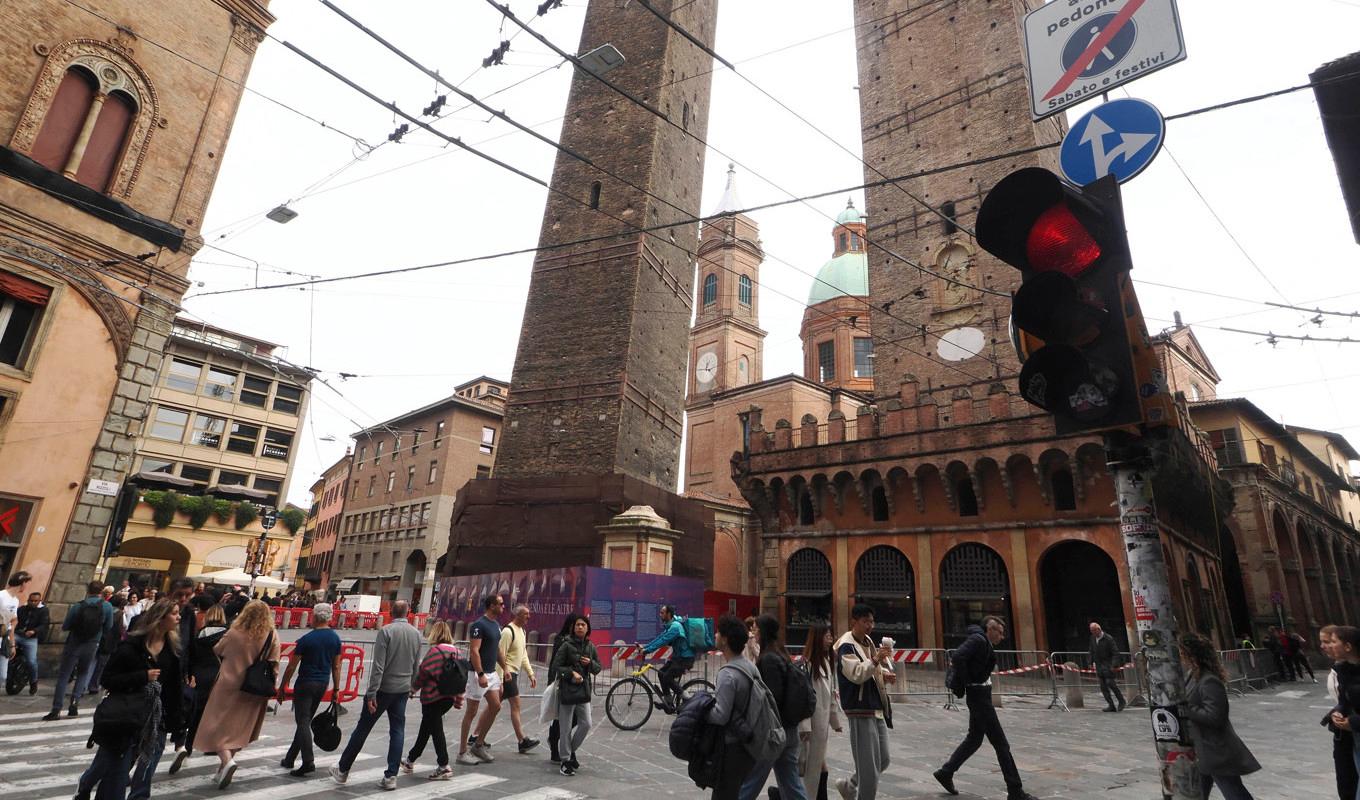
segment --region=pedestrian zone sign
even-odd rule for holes
[[[1185,59],[1186,53],[1175,0],[1051,0],[1024,17],[1024,40],[1033,119],[1040,119]]]

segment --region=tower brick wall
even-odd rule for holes
[[[706,135],[712,59],[639,6],[591,0],[578,53],[612,42],[622,50],[628,64],[606,76],[627,92],[651,104],[681,128],[674,127],[579,71],[573,80],[560,142],[605,170],[559,153],[551,182],[556,191],[547,201],[539,242],[545,249],[535,261],[506,412],[506,427],[496,466],[496,476],[511,479],[546,476],[625,474],[671,492],[677,484],[694,267],[692,254],[698,246],[698,224],[682,225],[647,236],[634,229],[698,216],[705,148],[696,138]],[[713,41],[716,0],[679,3],[673,19],[704,42]],[[616,238],[556,249],[562,243],[616,234]],[[667,15],[673,2],[655,3]]]

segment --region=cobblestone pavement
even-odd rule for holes
[[[378,790],[387,738],[385,724],[380,721],[343,788],[323,777],[339,753],[319,754],[317,774],[303,780],[288,777],[277,765],[293,734],[289,707],[267,717],[263,738],[245,750],[233,785],[220,793],[210,783],[217,759],[197,756],[175,777],[164,774],[171,758],[163,758],[152,796],[164,798],[246,797],[250,800],[315,800],[376,795],[395,800],[475,797],[487,800],[574,800],[581,798],[698,797],[704,795],[686,778],[684,765],[670,756],[665,741],[671,718],[656,714],[639,732],[620,732],[606,720],[602,699],[594,703],[595,729],[579,754],[583,770],[573,778],[560,777],[548,760],[546,743],[528,755],[517,755],[507,713],[503,711],[491,735],[494,763],[474,768],[455,765],[454,781],[433,783],[424,778],[434,768],[432,748],[427,751],[414,776],[400,776],[395,793]],[[1146,708],[1110,715],[1093,708],[1065,712],[1048,710],[1045,702],[1017,700],[999,711],[1028,790],[1042,798],[1109,798],[1113,800],[1156,800],[1160,795]],[[1317,724],[1328,706],[1318,685],[1290,684],[1232,700],[1233,723],[1265,768],[1246,781],[1256,798],[1327,798],[1335,796],[1328,734]],[[66,800],[94,752],[85,748],[95,698],[86,702],[80,718],[41,722],[51,699],[46,685],[37,696],[0,697],[0,796],[37,800]],[[967,715],[921,701],[897,705],[891,740],[891,763],[879,797],[916,799],[944,797],[930,776],[963,735]],[[1004,789],[993,753],[986,744],[955,777],[964,799],[1004,798]],[[832,777],[846,776],[851,765],[847,737],[833,733],[830,749]],[[408,707],[407,748],[419,726],[419,709],[414,701]],[[536,700],[525,699],[531,734],[541,737]],[[461,710],[445,718],[451,746],[456,739]],[[346,736],[357,718],[353,711],[340,718]]]

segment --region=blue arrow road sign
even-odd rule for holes
[[[1061,145],[1060,164],[1064,174],[1073,184],[1086,185],[1110,174],[1123,184],[1142,171],[1158,153],[1164,140],[1165,130],[1164,119],[1155,106],[1143,100],[1127,98],[1105,103],[1087,113],[1071,126]]]

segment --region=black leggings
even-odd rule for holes
[[[415,762],[423,752],[427,741],[432,739],[439,767],[446,767],[450,763],[442,721],[443,717],[453,706],[453,699],[444,699],[428,704],[423,704],[421,722],[417,738],[408,755],[408,761]]]

